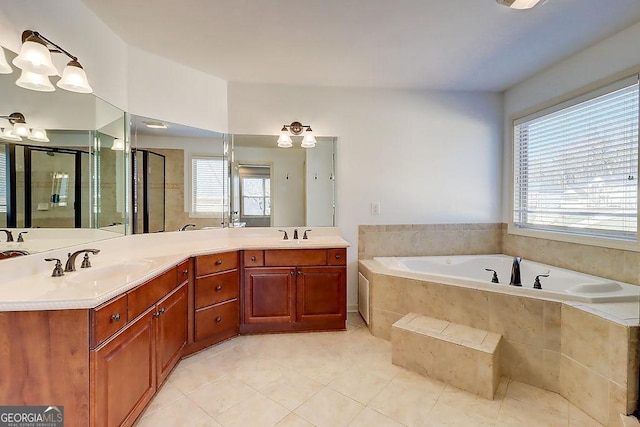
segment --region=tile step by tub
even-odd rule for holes
[[[393,324],[391,332],[392,354],[392,363],[423,375],[429,376],[485,398],[493,399],[501,377],[500,360],[500,351],[501,335],[495,333],[413,313],[409,313]]]

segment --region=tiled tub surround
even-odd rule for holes
[[[370,281],[370,328],[374,336],[390,339],[391,325],[411,312],[497,333],[503,336],[501,360],[502,374],[516,380],[559,393],[603,424],[614,425],[619,422],[619,414],[633,412],[637,399],[638,359],[637,354],[638,338],[637,303],[599,304],[599,308],[609,314],[593,309],[594,304],[576,304],[507,294],[499,292],[435,283],[392,275],[373,260],[360,260],[358,269]],[[635,320],[629,319],[632,308],[629,304],[635,306]]]

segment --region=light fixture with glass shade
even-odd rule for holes
[[[496,0],[498,4],[499,4],[515,9],[529,9],[535,7],[536,5],[544,3],[547,0]]]
[[[20,53],[12,62],[16,66],[25,72],[34,73],[46,78],[59,74],[51,59],[51,53],[63,53],[71,59],[67,64],[62,74],[62,78],[57,82],[57,86],[68,91],[80,93],[93,93],[92,89],[88,82],[86,74],[77,58],[38,32],[30,30],[25,30],[22,35],[23,44]],[[23,74],[16,83],[18,86],[37,91],[51,91],[51,84],[47,85],[42,79],[35,84],[36,78]]]
[[[11,128],[6,126],[0,135],[0,138],[5,140],[19,142],[17,141],[22,141],[22,137],[26,137],[32,141],[41,142],[49,142],[49,140],[45,129],[41,128],[33,128],[31,131],[26,123],[26,120],[23,114],[18,112],[11,113],[13,114],[0,116],[0,118],[5,119],[13,126]]]
[[[313,148],[316,144],[316,140],[310,125],[304,125],[299,122],[295,121],[288,125],[283,125],[278,140],[278,147],[287,148],[294,146],[291,136],[296,136],[301,135],[305,130],[302,141],[301,147],[306,148]]]
[[[33,128],[31,131],[31,135],[27,138],[30,140],[37,142],[50,142],[47,135],[46,130],[41,128]]]
[[[12,67],[8,64],[4,51],[4,47],[0,46],[0,74],[11,74],[13,71]]]
[[[7,127],[3,129],[2,129],[0,133],[0,139],[8,141],[17,142],[23,141],[21,137],[13,134],[13,130],[12,127]]]
[[[47,92],[52,92],[56,90],[49,79],[49,76],[44,75],[31,72],[26,70],[22,70],[20,78],[16,82],[17,86],[36,91]]]
[[[123,140],[121,139],[114,139],[113,146],[112,144],[111,150],[118,151],[124,151],[125,147],[125,144]]]

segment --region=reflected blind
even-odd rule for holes
[[[0,145],[0,213],[7,213],[7,181],[8,183],[7,174],[7,163],[6,148],[4,145]]]
[[[638,140],[639,104],[638,75],[565,103],[514,121],[514,222],[517,227],[546,230],[630,240],[636,240],[638,208]]]
[[[228,186],[228,162],[221,157],[192,157],[192,199],[191,208],[192,212],[198,214],[223,213],[225,207],[228,206],[228,197],[229,193]]]

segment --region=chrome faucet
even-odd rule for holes
[[[5,232],[7,237],[6,242],[13,242],[14,240],[13,236],[11,231],[6,229],[0,229],[0,231]]]
[[[510,283],[508,283],[512,286],[515,286],[522,287],[520,269],[521,258],[519,257],[514,257],[512,267]]]
[[[76,271],[75,264],[76,257],[80,254],[85,253],[85,259],[83,262],[82,268],[90,267],[90,264],[88,260],[88,253],[97,254],[101,251],[97,249],[83,249],[77,251],[73,253],[68,253],[68,258],[66,262],[64,272],[71,272]]]
[[[178,230],[181,231],[186,231],[188,227],[196,227],[196,225],[194,224],[187,224],[183,226]]]

